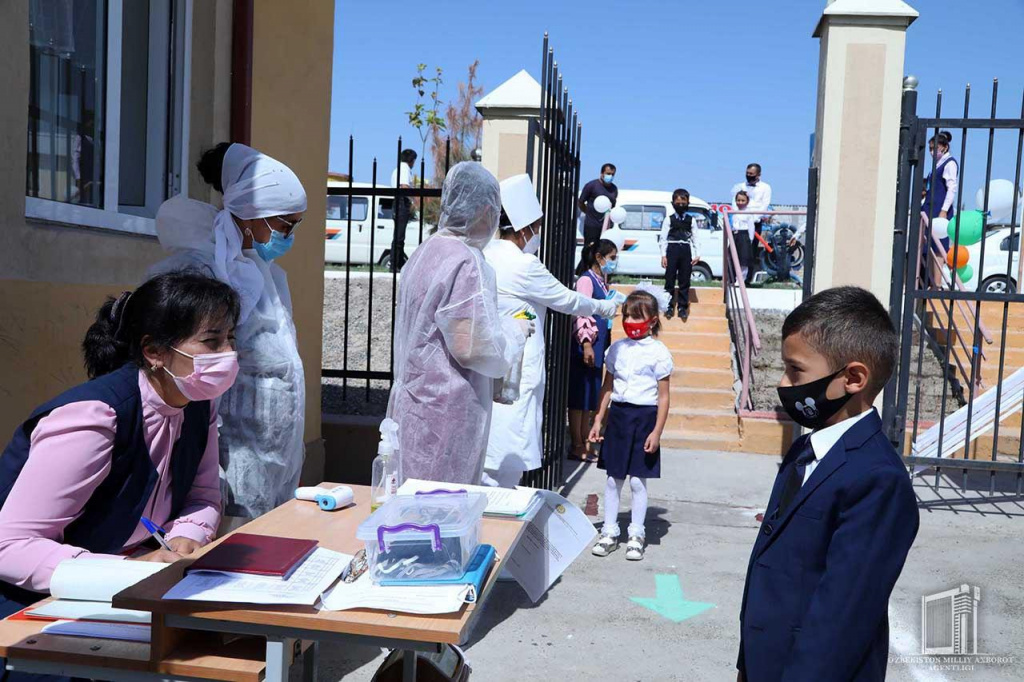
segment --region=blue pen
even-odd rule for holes
[[[146,517],[142,517],[141,521],[146,529],[162,548],[169,551],[173,551],[169,545],[165,540],[163,536],[166,531]]]

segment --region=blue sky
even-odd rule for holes
[[[524,67],[539,80],[542,35],[546,29],[583,124],[583,180],[597,176],[601,162],[616,162],[619,188],[668,189],[683,186],[704,199],[723,200],[751,160],[760,162],[778,203],[805,203],[810,134],[814,124],[819,41],[810,36],[825,4],[814,0],[733,1],[683,0],[515,0],[436,0],[428,3],[403,0],[336,0],[330,169],[347,170],[349,135],[355,135],[355,180],[369,181],[373,156],[380,158],[379,179],[389,180],[399,134],[419,149],[419,138],[403,113],[412,108],[415,96],[410,84],[417,62],[445,69],[442,99],[452,99],[469,63],[480,59],[479,76],[486,93]],[[1024,59],[1020,52],[1024,0],[910,0],[922,16],[909,28],[906,70],[921,79],[921,115],[932,115],[936,89],[945,89],[944,115],[962,114],[964,84],[973,84],[972,114],[988,115],[992,77],[1000,78],[1000,116],[1019,116],[1024,85]],[[996,139],[996,177],[1011,173],[1016,150],[1016,134],[1002,133]],[[972,134],[967,173],[980,172],[975,157],[984,158],[985,135]],[[970,197],[982,180],[967,179],[964,186]],[[954,152],[959,152],[959,131],[955,131]]]

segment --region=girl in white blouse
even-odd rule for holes
[[[601,392],[600,406],[589,437],[590,442],[603,442],[598,467],[606,471],[605,518],[600,538],[592,551],[595,556],[606,556],[618,548],[620,531],[617,520],[622,487],[628,477],[632,493],[631,521],[629,525],[626,558],[635,562],[643,559],[645,544],[644,522],[647,510],[647,478],[660,478],[660,441],[669,413],[669,380],[673,370],[673,358],[666,346],[655,338],[660,327],[657,301],[651,293],[638,290],[629,295],[622,308],[624,330],[627,337],[614,343],[605,357],[606,372]]]

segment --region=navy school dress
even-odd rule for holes
[[[946,198],[948,191],[943,175],[946,166],[952,162],[956,167],[957,161],[950,155],[931,171],[925,181],[925,196],[922,202],[922,210],[930,219],[938,217]],[[947,218],[952,222],[955,218],[956,202],[954,201],[947,214]],[[950,242],[948,236],[940,239],[944,248],[948,250]]]
[[[603,442],[601,447],[598,468],[606,471],[609,477],[621,480],[631,476],[642,478],[660,478],[660,447],[653,453],[644,452],[644,444],[649,435],[654,431],[657,421],[658,407],[620,402],[612,402],[609,409]]]
[[[111,407],[116,415],[116,429],[109,473],[96,489],[75,520],[64,529],[62,541],[93,553],[114,554],[121,552],[138,525],[158,478],[145,439],[143,421],[143,406],[138,384],[138,367],[127,365],[120,369],[73,388],[37,409],[16,431],[0,457],[0,508],[2,508],[29,457],[31,436],[38,422],[58,408],[75,402],[100,401]],[[207,443],[210,417],[210,402],[192,402],[185,408],[182,429],[171,456],[172,519],[178,516],[190,491]],[[0,580],[0,619],[9,616],[47,596]],[[68,680],[63,677],[6,672],[4,659],[0,658],[0,682],[34,682]]]
[[[603,380],[604,356],[609,344],[610,337],[609,320],[594,314],[597,331],[597,338],[593,344],[595,362],[593,367],[586,366],[583,361],[583,347],[574,334],[570,360],[568,406],[570,410],[597,411],[599,407],[600,391]],[[609,291],[603,280],[589,270],[580,277],[589,277],[593,285],[592,298],[602,300],[609,298]]]

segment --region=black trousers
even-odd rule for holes
[[[677,286],[679,290],[679,307],[689,307],[689,300],[690,282],[692,271],[692,254],[690,245],[686,243],[669,243],[667,247],[667,264],[665,276],[666,282],[665,288],[671,295]]]
[[[746,281],[749,284],[753,276],[760,268],[760,253],[763,249],[760,241],[756,236],[751,242],[750,256],[748,262],[748,273]],[[755,222],[755,235],[761,236],[762,232],[762,220]]]
[[[405,246],[407,227],[412,211],[412,201],[407,197],[400,197],[396,199],[394,217],[394,228],[391,255],[391,272],[399,272],[406,262]]]
[[[585,245],[589,245],[601,239],[603,231],[603,221],[595,221],[588,217],[586,217],[584,221],[584,241]]]
[[[745,230],[733,233],[735,243],[740,267],[750,267],[752,248],[751,240],[748,232]]]

